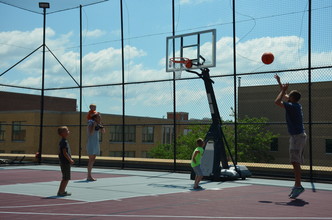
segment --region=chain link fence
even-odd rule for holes
[[[86,118],[89,104],[96,103],[106,129],[105,133],[100,134],[101,156],[96,158],[98,162],[124,168],[132,166],[154,168],[162,168],[174,171],[189,170],[190,157],[195,145],[195,138],[204,137],[211,123],[211,116],[203,81],[195,75],[183,71],[180,78],[174,79],[172,74],[165,72],[165,40],[167,36],[211,29],[217,29],[217,65],[210,72],[223,124],[223,130],[237,164],[245,164],[256,175],[289,177],[293,175],[288,156],[288,134],[283,110],[273,103],[280,90],[273,75],[278,74],[284,84],[290,82],[290,90],[295,89],[301,91],[305,127],[308,138],[305,155],[304,178],[331,180],[332,135],[332,120],[330,112],[332,101],[332,47],[331,2],[314,0],[302,1],[247,1],[243,0],[227,1],[192,2],[188,4],[184,1],[144,0],[139,4],[135,1],[125,1],[122,6],[113,2],[108,11],[100,11],[103,21],[93,16],[93,8],[101,5],[84,7],[85,27],[97,31],[105,21],[109,40],[99,41],[87,37],[83,44],[83,76],[80,76],[77,57],[75,65],[71,63],[68,54],[73,53],[78,56],[79,46],[64,48],[63,61],[78,83],[82,77],[82,84],[76,86],[63,71],[56,76],[57,68],[46,82],[45,95],[77,99],[76,112],[45,111],[42,129],[40,125],[40,112],[37,107],[34,111],[0,111],[0,154],[34,154],[39,151],[45,156],[57,154],[58,137],[55,129],[61,125],[67,125],[71,132],[69,139],[73,154],[79,164],[85,164]],[[0,76],[2,90],[13,92],[39,94],[42,88],[21,84],[26,79],[24,75],[29,69],[18,68],[18,78],[14,81],[10,72]],[[265,52],[273,52],[275,60],[271,65],[261,63],[261,55]],[[132,12],[142,10],[143,5],[149,5],[152,13],[134,17]],[[55,12],[47,19],[52,24],[62,16],[70,16]],[[46,66],[52,66],[55,61],[47,61]],[[53,60],[52,56],[48,54],[45,60]],[[51,50],[54,42],[49,38]],[[57,55],[60,49],[54,48]],[[123,37],[118,34],[120,29]]]

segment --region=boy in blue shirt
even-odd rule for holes
[[[275,75],[281,90],[279,94],[275,100],[275,104],[285,109],[286,113],[286,119],[288,130],[289,135],[290,133],[290,143],[289,147],[290,161],[293,166],[295,181],[294,187],[289,195],[290,198],[294,199],[298,197],[304,190],[301,184],[301,165],[304,161],[304,150],[306,142],[306,134],[304,128],[303,121],[303,117],[302,106],[297,102],[301,99],[301,95],[297,90],[293,90],[288,94],[286,93],[289,86],[289,84],[281,84],[280,77],[277,75]],[[283,98],[287,99],[287,102],[282,101]]]
[[[65,191],[66,187],[68,183],[71,178],[71,164],[75,164],[71,157],[70,148],[67,138],[69,134],[69,130],[66,126],[62,126],[58,128],[58,133],[61,137],[61,141],[59,143],[59,151],[58,156],[59,158],[62,175],[62,180],[60,184],[57,196],[70,196],[71,194]]]

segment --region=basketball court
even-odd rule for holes
[[[330,208],[332,200],[332,188],[330,184],[305,182],[303,186],[307,190],[296,199],[287,198],[294,181],[253,178],[244,166],[234,166],[232,171],[228,163],[227,150],[233,163],[234,161],[222,130],[222,122],[213,88],[214,81],[210,78],[209,68],[216,66],[216,29],[166,37],[166,72],[172,72],[175,79],[180,79],[182,73],[200,77],[204,82],[212,120],[212,124],[204,140],[207,144],[206,151],[202,160],[202,167],[204,167],[204,176],[216,180],[223,176],[232,177],[234,181],[202,181],[203,190],[194,190],[190,174],[134,170],[97,168],[92,171],[97,181],[86,181],[86,168],[78,167],[72,167],[72,179],[66,189],[73,195],[65,197],[57,196],[61,175],[59,166],[42,165],[28,166],[9,166],[0,168],[2,180],[0,184],[0,213],[1,219],[144,219],[281,219],[310,219],[314,220],[323,219],[332,219],[332,212]],[[261,60],[266,64],[273,63],[273,55],[269,54],[270,58]]]
[[[94,182],[86,181],[86,169],[81,167],[72,167],[72,179],[69,183],[67,189],[73,195],[66,197],[57,197],[57,192],[61,178],[61,173],[58,166],[38,165],[34,166],[16,166],[0,167],[2,179],[0,186],[0,213],[1,219],[135,219],[280,219],[332,219],[332,213],[330,209],[332,198],[332,188],[330,184],[304,182],[306,191],[294,200],[287,198],[293,181],[267,179],[249,178],[243,180],[220,182],[202,181],[203,190],[197,191],[192,189],[192,181],[189,174],[132,170],[105,169],[97,168],[93,170],[94,176],[98,180]]]

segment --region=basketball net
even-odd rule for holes
[[[174,63],[174,67],[175,69],[174,73],[176,73],[174,75],[175,79],[181,79],[182,69],[181,71],[182,63]]]
[[[183,63],[178,63],[170,61],[169,62],[169,66],[172,67],[173,67],[174,71],[174,75],[175,79],[181,79],[182,69],[181,70]]]

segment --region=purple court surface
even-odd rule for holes
[[[57,197],[57,192],[61,178],[61,173],[58,166],[39,165],[31,166],[25,166],[8,166],[0,167],[0,219],[45,219],[49,220],[56,219],[87,219],[91,220],[102,219],[126,220],[131,219],[167,219],[171,220],[180,219],[275,219],[285,220],[287,219],[306,220],[332,219],[332,184],[304,182],[305,191],[295,200],[287,197],[294,182],[283,180],[249,178],[243,180],[220,182],[202,181],[203,190],[192,190],[193,181],[189,179],[189,174],[164,172],[94,168],[93,173],[97,181],[92,182],[86,181],[86,169],[81,167],[72,167],[72,178],[67,187],[67,191],[73,194],[67,197]]]

